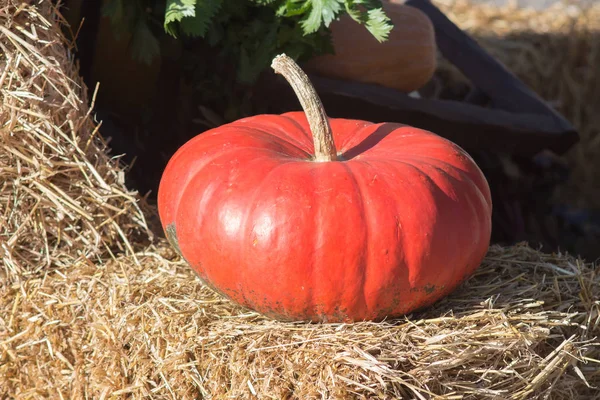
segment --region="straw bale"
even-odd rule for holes
[[[67,275],[55,270],[35,279],[2,287],[0,296],[0,398],[78,398],[142,399],[242,398],[305,399],[374,398],[389,399],[467,398],[487,399],[600,399],[600,268],[563,255],[544,255],[524,245],[505,248],[494,246],[475,276],[449,297],[424,312],[383,323],[329,324],[279,323],[240,308],[203,286],[187,265],[176,258],[164,242],[139,254],[140,266],[125,256],[97,266],[83,261]]]
[[[586,0],[557,2],[551,6],[541,10],[518,7],[515,1],[499,7],[492,1],[476,4],[468,0],[434,0],[451,20],[474,37],[481,45],[532,89],[573,123],[581,135],[581,142],[573,147],[565,157],[572,172],[568,182],[558,187],[556,200],[568,203],[576,207],[586,207],[600,209],[600,112],[600,78],[600,1]],[[443,75],[445,84],[468,82],[464,76],[442,59],[439,72]]]
[[[0,6],[0,280],[38,274],[49,268],[66,268],[76,259],[106,257],[111,253],[135,252],[135,241],[149,235],[144,216],[139,207],[137,194],[124,186],[124,172],[117,159],[109,156],[92,117],[86,89],[79,78],[70,45],[60,30],[61,15],[49,1],[31,3],[14,0],[1,0]]]
[[[140,238],[147,230],[136,193],[127,190],[122,181],[123,170],[108,156],[89,114],[87,94],[76,73],[66,41],[57,27],[61,16],[47,1],[23,3],[13,0],[0,0],[0,88],[1,94],[0,203],[2,262],[0,271],[0,399],[179,399],[216,398],[331,399],[345,398],[416,399],[600,399],[600,267],[569,256],[543,254],[524,245],[509,247],[493,246],[473,277],[447,298],[428,309],[395,321],[349,324],[309,324],[276,322],[234,305],[203,285],[163,239],[143,248]]]

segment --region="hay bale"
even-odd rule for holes
[[[459,290],[426,311],[391,322],[325,325],[275,322],[233,305],[203,286],[163,240],[142,249],[135,236],[148,231],[134,193],[123,186],[120,167],[107,155],[89,114],[86,95],[58,28],[59,14],[48,2],[37,2],[35,7],[15,0],[0,0],[0,30],[2,111],[0,213],[3,256],[0,283],[0,398],[104,399],[145,398],[328,398],[466,398],[559,399],[596,398],[600,380],[600,300],[599,268],[564,255],[545,255],[525,246],[492,247],[482,266]],[[116,249],[124,254],[110,257]]]
[[[600,82],[598,78],[600,62],[600,3],[596,1],[557,2],[545,9],[519,8],[514,1],[500,7],[491,2],[475,4],[468,0],[436,0],[435,2],[451,20],[471,35],[498,60],[575,125],[581,136],[581,141],[569,151],[565,158],[573,173],[569,181],[557,188],[556,200],[578,207],[600,209],[600,112]],[[468,81],[454,68],[442,60],[439,65],[447,84],[464,84]]]
[[[545,255],[525,246],[506,248],[494,246],[473,278],[446,299],[426,311],[394,322],[325,325],[275,322],[233,305],[200,284],[190,269],[163,245],[138,255],[142,266],[125,257],[99,265],[82,262],[66,276],[57,271],[0,290],[0,398],[90,398],[133,399],[252,398],[301,399],[368,398],[442,398],[535,399],[596,399],[600,382],[600,300],[600,269],[563,255]]]
[[[104,258],[111,253],[124,252],[135,253],[137,238],[149,235],[144,216],[138,204],[138,195],[124,186],[124,172],[116,159],[110,157],[93,121],[85,87],[78,75],[71,51],[58,23],[61,17],[51,2],[39,2],[35,6],[16,0],[2,0],[0,4],[0,261],[0,281],[10,277],[22,278],[55,268],[65,269],[78,260]]]

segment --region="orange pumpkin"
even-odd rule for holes
[[[364,27],[345,15],[330,25],[335,54],[328,54],[316,57],[310,60],[303,66],[306,71],[327,77],[380,85],[399,90],[406,93],[419,89],[431,79],[437,67],[435,34],[433,25],[429,17],[417,8],[402,4],[399,0],[383,2],[383,8],[394,24],[387,41],[380,42]]]
[[[165,232],[172,244],[204,282],[237,303],[277,319],[346,322],[396,317],[430,305],[450,293],[477,268],[487,251],[491,232],[492,201],[488,184],[479,168],[467,153],[455,144],[430,132],[400,124],[328,118],[307,77],[289,57],[277,56],[272,67],[290,82],[306,112],[251,116],[208,131],[190,140],[172,157],[163,174],[158,193],[158,209]]]

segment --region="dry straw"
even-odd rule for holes
[[[69,399],[92,398],[152,398],[161,399],[238,398],[311,399],[371,398],[444,399],[591,399],[600,398],[600,315],[600,270],[564,256],[548,256],[524,246],[509,248],[493,247],[483,265],[466,285],[431,309],[395,322],[328,325],[278,323],[237,307],[200,285],[189,268],[162,246],[138,255],[141,265],[137,267],[129,257],[102,264],[80,263],[67,275],[57,271],[4,288],[0,300],[0,397]]]
[[[509,1],[506,7],[496,7],[494,1],[476,5],[467,0],[437,0],[436,4],[456,23],[471,34],[488,51],[574,124],[580,133],[581,141],[567,155],[567,161],[572,171],[572,176],[564,186],[559,187],[557,199],[578,207],[600,208],[600,112],[600,3],[595,0],[577,0],[558,2],[544,11],[517,7],[516,1]],[[450,81],[465,81],[464,77],[446,63],[442,63],[442,70],[449,72]]]
[[[134,251],[130,240],[133,236],[146,231],[146,224],[134,193],[128,191],[123,182],[123,172],[106,153],[96,126],[93,122],[86,92],[72,61],[72,54],[64,48],[67,42],[56,24],[59,14],[53,14],[51,2],[40,2],[40,9],[19,1],[2,1],[0,9],[0,223],[0,259],[2,263],[0,277],[26,277],[48,268],[66,268],[76,259],[101,257],[109,252]]]
[[[134,194],[122,185],[121,169],[108,157],[89,116],[88,102],[59,28],[60,14],[47,2],[36,2],[34,6],[14,0],[0,0],[0,89],[2,97],[0,165],[2,178],[0,196],[2,267],[0,271],[0,399],[175,399],[220,398],[325,399],[341,398],[420,399],[600,399],[600,268],[564,255],[545,255],[525,246],[493,247],[477,274],[452,295],[426,311],[393,322],[326,325],[275,322],[235,306],[201,285],[187,266],[176,257],[163,240],[143,248],[139,239],[147,229]]]

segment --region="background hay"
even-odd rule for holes
[[[600,281],[600,268],[563,255],[545,255],[525,246],[492,247],[480,270],[457,291],[426,311],[394,322],[324,325],[277,323],[235,306],[201,285],[187,266],[176,257],[163,239],[145,248],[139,240],[148,231],[134,194],[123,186],[120,167],[108,157],[89,117],[86,97],[59,30],[60,14],[46,1],[35,7],[15,1],[0,0],[0,44],[4,61],[0,74],[2,101],[1,172],[2,176],[0,241],[4,252],[0,280],[0,398],[106,399],[137,398],[175,399],[208,398],[381,398],[598,399],[600,383]]]
[[[69,43],[55,24],[60,17],[50,2],[41,2],[35,6],[19,1],[4,1],[0,2],[0,262],[0,279],[39,273],[48,268],[65,268],[77,259],[102,257],[108,252],[135,251],[132,242],[137,240],[141,234],[149,235],[144,217],[137,203],[136,193],[130,191],[123,185],[124,173],[115,159],[108,157],[97,127],[91,119],[86,89],[79,78],[70,52],[64,48]]]
[[[436,0],[435,2],[451,20],[474,37],[485,49],[575,125],[580,134],[581,141],[571,149],[565,157],[571,172],[569,180],[557,188],[555,200],[577,207],[600,209],[600,80],[598,76],[600,68],[600,2],[592,0],[558,2],[544,10],[517,7],[516,2],[509,2],[506,6],[498,7],[491,1],[476,5],[467,0]],[[467,79],[453,66],[442,60],[440,66],[445,85],[454,86],[467,83]]]

